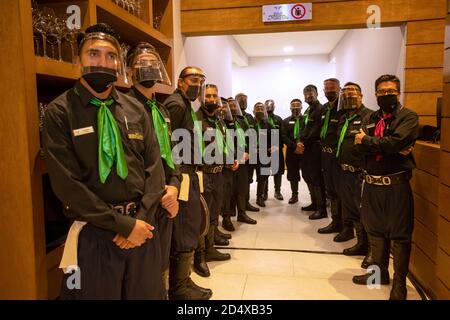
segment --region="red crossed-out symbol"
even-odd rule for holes
[[[292,7],[291,12],[292,17],[296,19],[300,19],[304,17],[306,13],[306,11],[305,7],[301,4],[296,4],[296,5]]]

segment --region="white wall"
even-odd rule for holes
[[[303,92],[303,88],[309,84],[313,84],[317,86],[319,90],[319,99],[322,103],[326,102],[323,92],[323,80],[330,77],[334,77],[335,73],[335,66],[328,61],[328,55],[316,55],[312,56],[268,57],[249,58],[249,67],[241,67],[233,66],[233,95],[242,92],[246,93],[248,97],[249,112],[252,112],[255,102],[263,102],[268,99],[274,99],[276,106],[275,113],[284,118],[290,116],[290,101],[296,97],[304,101]],[[292,62],[285,62],[285,58],[290,58]],[[303,112],[308,105],[304,103]]]
[[[330,55],[330,60],[335,58],[336,70],[336,77],[341,81],[342,85],[349,81],[356,82],[362,87],[363,95],[363,101],[367,107],[374,109],[378,108],[376,101],[374,84],[376,79],[383,74],[392,74],[397,75],[400,79],[403,87],[405,59],[406,53],[404,28],[396,27],[389,28],[373,29],[361,29],[349,30],[334,49]]]

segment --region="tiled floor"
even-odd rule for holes
[[[308,214],[300,210],[301,205],[309,204],[309,195],[305,184],[300,184],[300,202],[291,206],[286,202],[290,196],[290,188],[288,182],[284,179],[282,190],[285,201],[273,200],[273,181],[271,177],[267,206],[258,213],[248,213],[258,221],[257,225],[250,225],[234,222],[236,230],[228,248],[221,251],[230,253],[232,257],[230,261],[208,263],[212,275],[208,278],[203,278],[193,273],[192,278],[197,284],[213,289],[213,299],[242,299],[246,300],[283,299],[364,300],[388,299],[391,286],[382,286],[377,289],[354,285],[351,280],[352,276],[365,272],[360,267],[362,257],[348,257],[341,254],[342,250],[353,245],[357,241],[353,240],[343,243],[332,242],[333,235],[319,235],[317,229],[328,224],[328,219],[312,221],[308,219]],[[410,282],[408,282],[408,299],[420,299],[419,295]],[[255,185],[252,185],[252,198],[255,197]],[[393,273],[391,259],[391,278]]]

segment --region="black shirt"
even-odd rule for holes
[[[338,157],[338,163],[345,164],[360,168],[362,165],[363,160],[363,156],[358,150],[357,145],[354,144],[355,136],[359,132],[362,127],[362,120],[370,115],[373,111],[369,109],[362,105],[359,109],[354,115],[357,115],[349,123],[345,136],[340,149],[340,153]],[[339,124],[338,135],[339,137],[346,119],[353,117],[348,114],[344,114],[341,118]]]
[[[414,145],[419,133],[419,120],[417,114],[409,109],[400,105],[393,111],[393,117],[385,120],[386,125],[384,133],[384,137],[375,137],[374,134],[376,125],[382,115],[382,111],[379,110],[373,113],[363,121],[364,129],[366,135],[363,139],[362,144],[358,145],[358,149],[365,155],[365,161],[364,166],[367,172],[372,175],[385,175],[392,174],[404,171],[409,171],[415,168],[415,161],[411,152],[408,156],[404,156],[398,153]],[[376,160],[377,153],[382,155],[381,161]]]
[[[202,122],[202,131],[204,135],[205,141],[205,149],[211,156],[211,160],[207,163],[205,162],[205,158],[203,163],[208,165],[215,164],[220,165],[225,163],[226,159],[223,150],[220,150],[220,154],[216,154],[215,150],[219,150],[217,142],[216,130],[216,121],[218,121],[218,127],[224,138],[226,137],[226,125],[222,120],[218,120],[214,115],[210,117],[201,107],[197,112],[197,119]],[[212,145],[212,151],[209,151],[209,146]],[[226,147],[226,141],[223,142],[224,147]]]
[[[316,102],[309,106],[305,112],[303,117],[305,121],[308,113],[309,113],[308,119],[308,123],[305,125],[304,121],[303,121],[300,132],[300,141],[306,146],[316,143],[320,140],[321,120],[323,109],[323,107],[318,100]]]
[[[98,163],[97,107],[89,103],[94,96],[78,81],[75,85],[78,94],[71,88],[49,104],[45,114],[44,142],[45,156],[53,191],[63,203],[66,215],[70,218],[91,223],[95,226],[113,231],[127,238],[134,226],[136,218],[152,223],[159,206],[159,203],[164,191],[164,173],[161,161],[160,153],[152,127],[147,125],[149,122],[148,115],[138,101],[117,91],[113,88],[111,96],[115,101],[109,108],[114,116],[120,131],[128,172],[127,178],[123,181],[117,174],[114,165],[105,183],[100,183]],[[140,204],[135,218],[118,213],[111,205],[118,204],[137,200]]]
[[[346,112],[343,110],[337,110],[337,100],[331,105],[329,101],[323,105],[323,113],[321,119],[321,131],[324,124],[328,108],[330,108],[330,114],[327,133],[325,139],[321,139],[321,144],[325,147],[329,147],[335,149],[338,144],[339,135],[338,137],[339,122],[341,118]]]
[[[245,123],[245,127],[243,127],[244,131],[245,131],[250,128],[253,129],[255,129],[256,122],[253,116],[250,114],[244,111],[242,111],[243,113],[243,117],[242,122]],[[248,126],[247,124],[248,122]]]
[[[296,117],[291,116],[283,120],[282,131],[282,140],[283,144],[285,144],[287,148],[287,152],[291,153],[295,151],[299,137],[295,138],[294,135],[294,130],[295,124],[297,119],[299,119],[300,124],[300,128],[303,121],[303,117],[302,116]]]
[[[166,183],[168,185],[176,187],[179,191],[181,183],[181,174],[177,165],[175,165],[175,170],[169,167],[164,159],[162,159],[162,163],[164,168]],[[134,87],[128,92],[128,95],[134,97],[140,102],[141,102],[145,109],[148,112],[150,123],[154,129],[153,122],[151,110],[146,103],[148,98],[143,95],[139,90]],[[165,119],[168,126],[169,134],[169,138],[171,135],[171,130],[170,117],[169,113],[165,107],[161,103],[154,101],[161,113]]]

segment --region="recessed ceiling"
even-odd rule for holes
[[[329,54],[339,42],[347,30],[334,30],[330,31],[315,31],[293,32],[257,34],[241,35],[235,35],[234,37],[249,57],[281,56],[302,55],[308,55]]]

